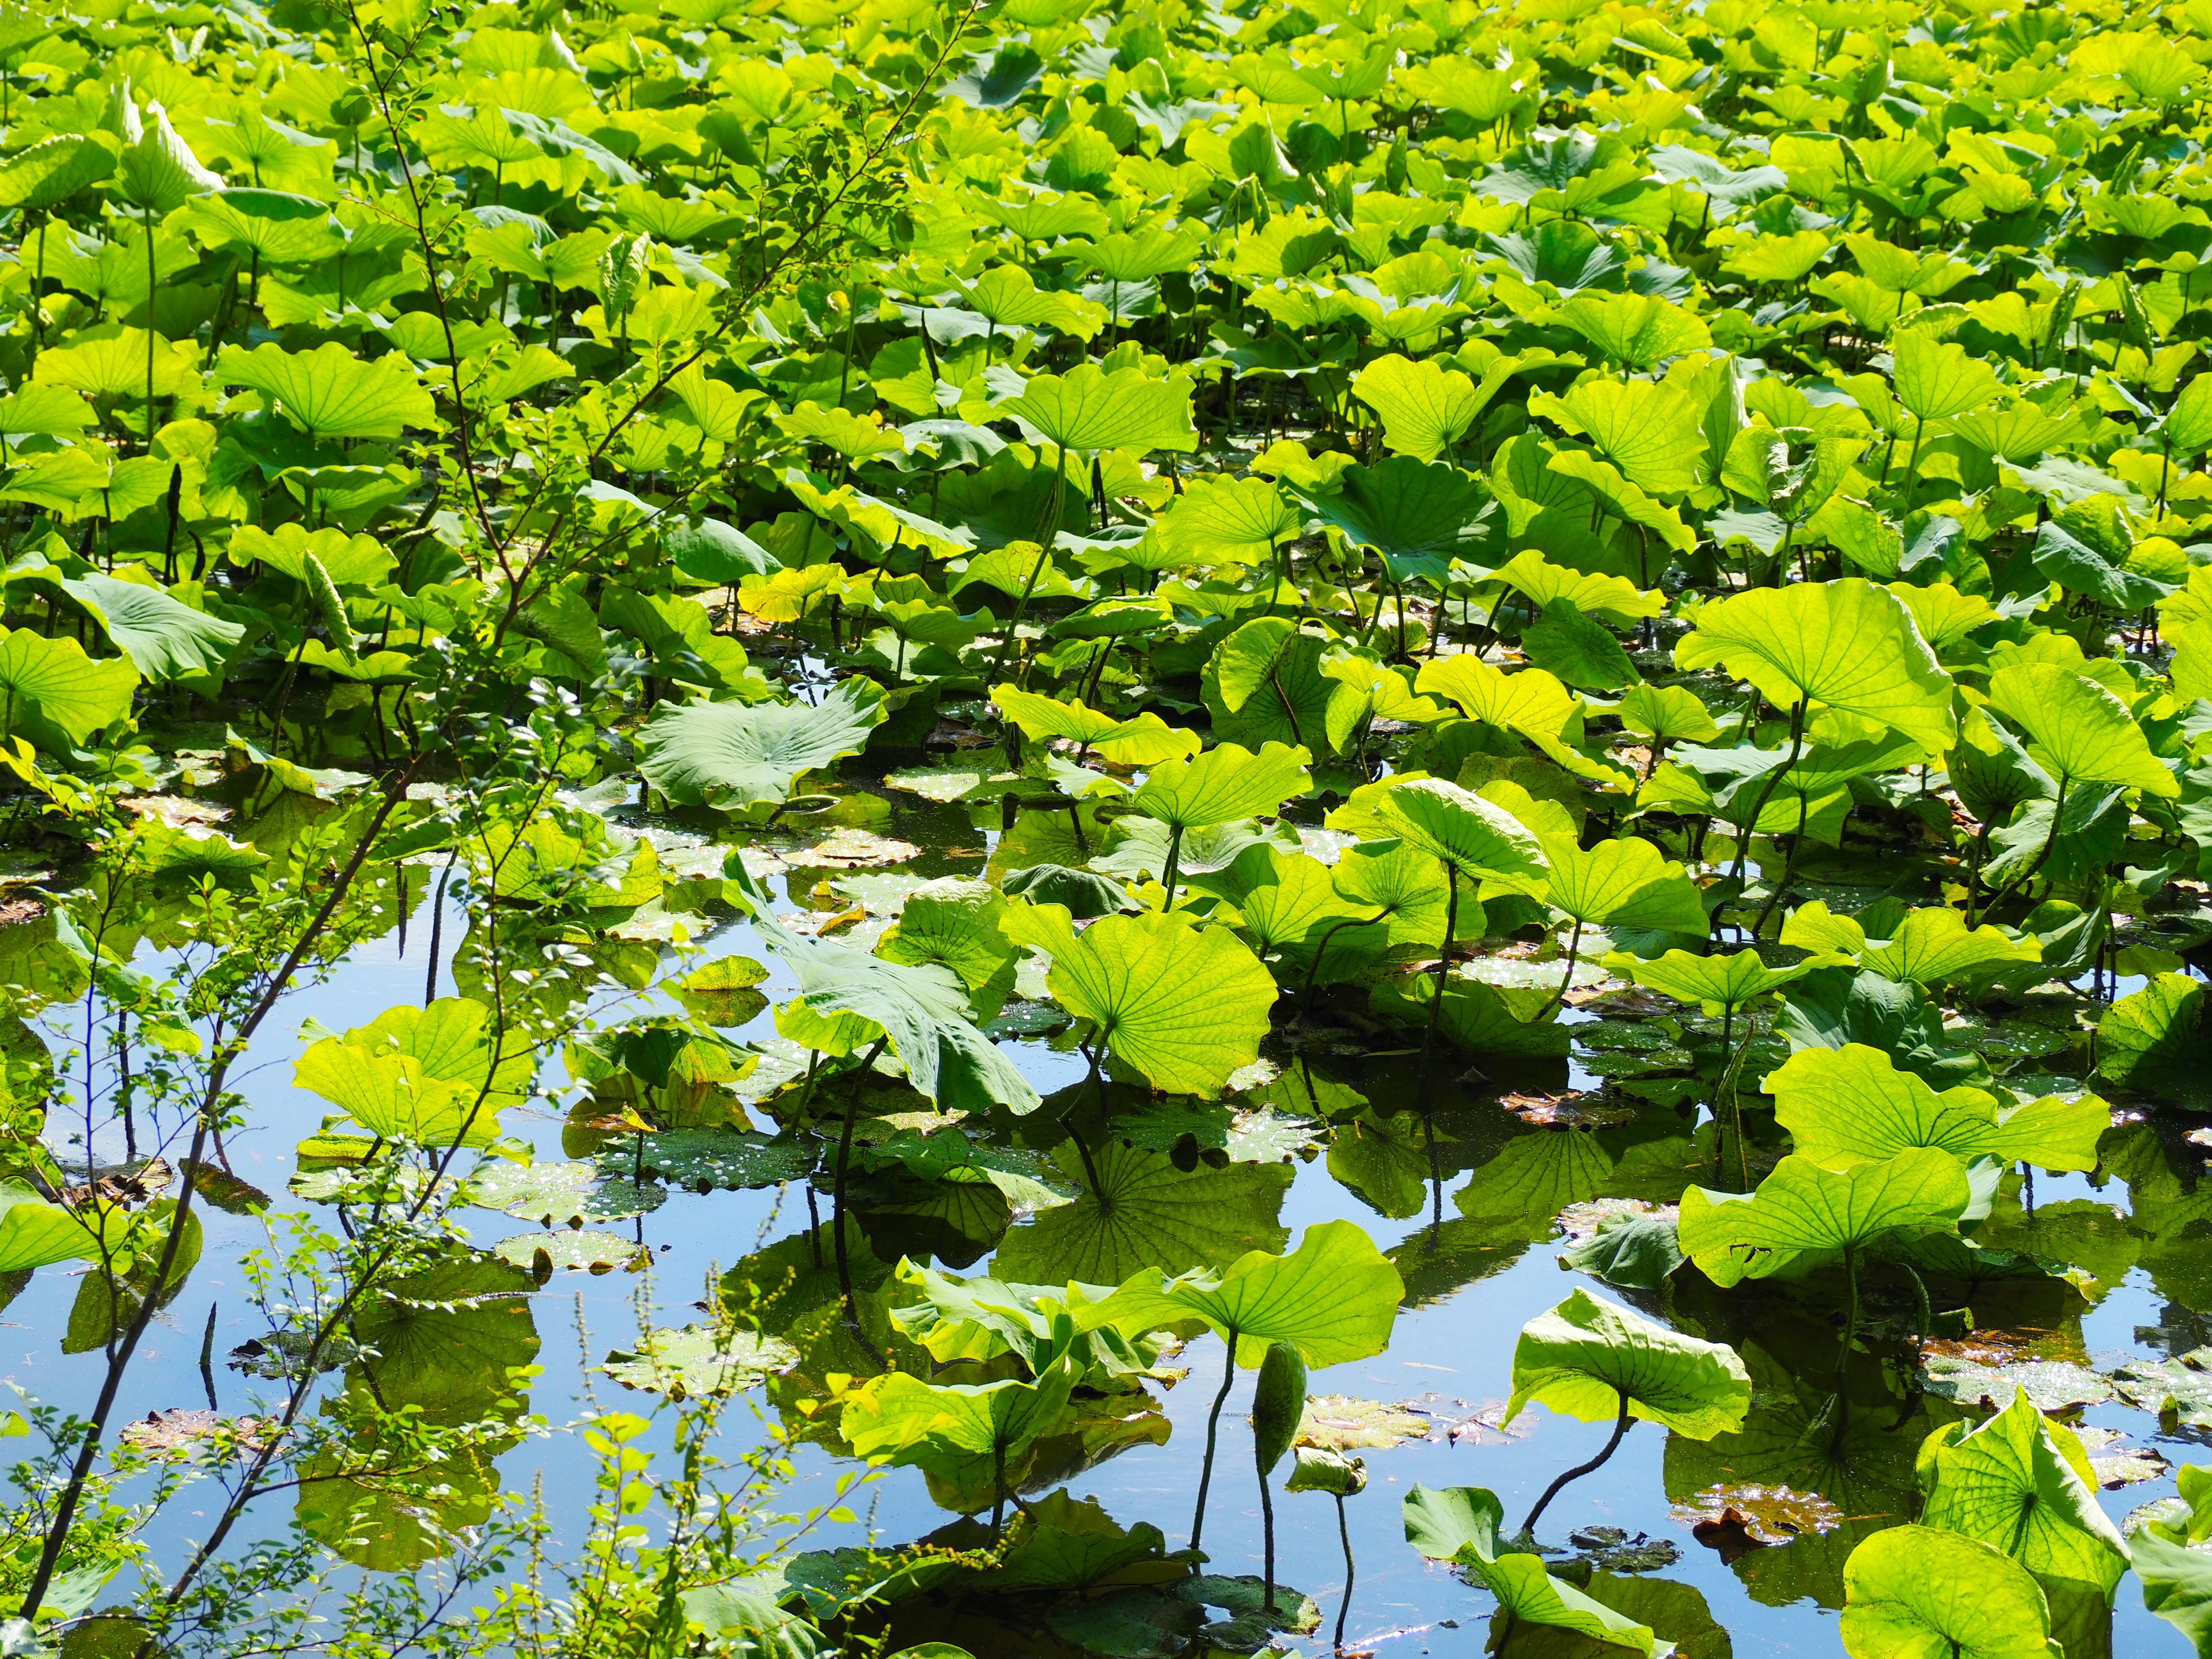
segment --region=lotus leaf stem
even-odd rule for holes
[[[1207,1418],[1206,1437],[1188,1548],[1194,1552],[1200,1549],[1212,1469],[1217,1445],[1218,1419],[1232,1386],[1236,1371],[1237,1330],[1232,1326],[1225,1331],[1225,1359],[1223,1382],[1214,1399]]]
[[[1521,1532],[1523,1536],[1532,1535],[1534,1526],[1556,1494],[1571,1482],[1599,1468],[1612,1456],[1632,1425],[1632,1400],[1626,1389],[1616,1389],[1620,1395],[1619,1413],[1613,1432],[1600,1452],[1593,1459],[1565,1471],[1556,1478],[1540,1497],[1524,1521]]]
[[[888,1037],[878,1039],[853,1074],[853,1083],[847,1097],[836,1166],[833,1206],[834,1251],[841,1291],[847,1316],[857,1330],[860,1317],[850,1273],[849,1253],[845,1228],[848,1173],[859,1097],[867,1074],[888,1042]]]

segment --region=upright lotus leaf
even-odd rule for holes
[[[1310,757],[1304,750],[1268,742],[1255,754],[1235,744],[1220,744],[1189,760],[1170,760],[1156,766],[1131,800],[1132,810],[1176,827],[1194,828],[1276,814],[1284,801],[1300,794],[1308,787]]]
[[[1434,854],[1400,840],[1364,842],[1346,848],[1331,871],[1331,883],[1339,895],[1351,904],[1377,908],[1389,946],[1434,945],[1443,939],[1449,896],[1446,872]]]
[[[1765,1090],[1775,1097],[1777,1121],[1791,1133],[1794,1152],[1832,1170],[1885,1161],[1910,1146],[1941,1147],[1964,1161],[1990,1156],[2007,1164],[2025,1161],[2053,1171],[2092,1170],[2098,1163],[2097,1143],[2110,1124],[2110,1109],[2093,1096],[2050,1097],[2001,1110],[1995,1097],[1974,1087],[1955,1087],[1939,1093],[1919,1075],[1896,1068],[1887,1053],[1854,1042],[1838,1048],[1801,1048],[1765,1079]]]
[[[1584,294],[1569,301],[1557,313],[1559,320],[1579,333],[1613,360],[1631,370],[1648,370],[1666,361],[1711,345],[1712,337],[1701,319],[1658,295],[1634,294],[1598,295]]]
[[[530,1053],[496,1054],[489,1038],[489,1010],[473,1000],[447,997],[421,1009],[398,1007],[342,1037],[325,1037],[307,1048],[295,1065],[295,1083],[332,1103],[372,1134],[432,1145],[490,1146],[500,1136],[499,1110],[519,1101],[533,1070]]]
[[[1415,362],[1392,353],[1372,362],[1352,380],[1352,393],[1376,411],[1384,422],[1383,443],[1392,451],[1428,463],[1455,449],[1473,426],[1487,398],[1468,374],[1426,358]]]
[[[2144,1607],[2177,1628],[2190,1640],[2199,1657],[2212,1652],[2212,1553],[2162,1536],[2147,1527],[2130,1539],[2131,1563],[2141,1582]]]
[[[1507,880],[1540,878],[1548,871],[1544,849],[1537,836],[1503,807],[1456,785],[1435,778],[1415,778],[1389,788],[1375,804],[1375,816],[1408,845],[1444,860],[1462,875]]]
[[[45,1201],[27,1184],[19,1181],[0,1182],[0,1273],[17,1273],[73,1259],[97,1259],[101,1254],[101,1239],[69,1209]]]
[[[863,749],[872,731],[889,716],[882,691],[871,681],[856,676],[844,679],[818,703],[752,704],[706,702],[659,705],[639,733],[640,767],[648,782],[679,804],[736,807],[787,800],[797,778]]]
[[[1273,481],[1257,477],[1237,478],[1219,475],[1195,478],[1154,522],[1153,532],[1164,551],[1177,564],[1264,563],[1282,543],[1297,537],[1304,518]]]
[[[2001,1551],[1970,1537],[1928,1525],[1905,1524],[1874,1532],[1856,1547],[1844,1566],[1845,1604],[1840,1621],[1840,1639],[1850,1659],[2057,1659],[2046,1596],[2030,1573]]]
[[[946,878],[924,885],[909,894],[896,924],[879,940],[876,952],[888,961],[911,965],[937,963],[952,969],[967,987],[978,1018],[995,1018],[1013,986],[1018,953],[999,926],[1006,907],[1005,899],[986,882]]]
[[[1152,380],[1138,367],[1106,371],[1095,363],[1084,362],[1064,375],[1041,375],[1029,380],[1021,394],[995,404],[993,414],[1016,419],[1042,439],[1068,451],[1091,453],[1107,449],[1194,451],[1198,436],[1191,422],[1191,384],[1186,380]]]
[[[1157,1088],[1212,1097],[1233,1073],[1255,1060],[1278,992],[1274,979],[1246,945],[1226,928],[1200,926],[1186,913],[1104,916],[1075,933],[1066,910],[1056,905],[1011,906],[1000,924],[1010,939],[1048,951],[1052,958],[1046,981],[1054,997],[1072,1013],[1091,1021],[1114,1054]]]
[[[1540,619],[1522,632],[1522,648],[1531,662],[1571,686],[1600,690],[1616,690],[1638,681],[1639,676],[1616,635],[1604,623],[1584,615],[1568,600],[1556,599],[1544,608]]]
[[[2180,794],[2180,785],[2170,769],[2153,755],[2141,726],[2117,696],[2089,676],[2052,663],[2024,662],[2000,667],[1990,678],[1990,701],[2027,734],[2031,757],[2058,779],[2062,790],[2077,783],[2102,783],[2142,789],[2146,793],[2172,798]]]
[[[64,135],[45,138],[0,163],[0,208],[46,210],[111,174],[116,161],[106,148],[90,136]]]
[[[223,189],[224,179],[202,165],[190,147],[175,131],[161,103],[148,102],[143,117],[125,81],[117,108],[125,147],[115,165],[116,188],[129,202],[151,216],[172,213],[196,194]]]
[[[230,649],[245,635],[245,626],[191,608],[161,588],[89,572],[79,577],[61,579],[58,585],[99,622],[113,644],[129,656],[143,678],[154,683],[222,670]]]
[[[2099,1478],[2074,1431],[2045,1418],[2027,1390],[2021,1389],[2005,1408],[1977,1425],[1948,1423],[1928,1436],[1917,1459],[1917,1474],[1924,1497],[1923,1521],[2000,1549],[2039,1578],[2069,1579],[2093,1583],[2107,1601],[2129,1565],[2129,1547],[2097,1499]]]
[[[1808,1254],[1856,1253],[1904,1231],[1949,1231],[1973,1200],[1965,1164],[1940,1148],[1913,1147],[1882,1162],[1859,1164],[1844,1172],[1831,1171],[1802,1156],[1784,1157],[1751,1194],[1716,1193],[1693,1185],[1682,1194],[1678,1224],[1680,1247],[1708,1276],[1723,1285],[1773,1275]]]
[[[1201,744],[1198,734],[1188,729],[1170,726],[1149,709],[1127,720],[1116,720],[1076,700],[1057,700],[1004,684],[993,688],[992,700],[1003,714],[1032,739],[1067,738],[1119,765],[1152,767],[1197,755]]]
[[[1015,1484],[1025,1455],[1060,1419],[1080,1373],[1071,1358],[1062,1355],[1034,1381],[1004,1380],[979,1385],[933,1384],[897,1370],[872,1378],[844,1398],[839,1429],[857,1455],[921,1468],[929,1475],[933,1494],[966,1511],[1000,1502]]]
[[[2142,988],[2114,1002],[2100,1018],[2095,1040],[2097,1074],[2135,1091],[2174,1101],[2194,1109],[2212,1098],[2212,1072],[2202,1033],[2205,999],[2203,984],[2184,972],[2155,975]]]
[[[1516,1346],[1512,1369],[1513,1390],[1501,1428],[1532,1401],[1584,1422],[1613,1421],[1626,1405],[1631,1417],[1659,1423],[1696,1441],[1740,1430],[1752,1398],[1748,1373],[1732,1348],[1680,1334],[1578,1288],[1554,1309],[1524,1325]]]
[[[1732,1012],[1810,970],[1815,964],[1808,961],[1783,968],[1767,968],[1755,951],[1741,951],[1723,956],[1700,956],[1674,948],[1655,960],[1640,960],[1619,952],[1607,959],[1607,965],[1631,975],[1636,981],[1683,1002],[1697,1001],[1706,1014],[1718,1016]]]
[[[1041,1099],[1017,1067],[969,1019],[969,988],[953,969],[933,961],[915,965],[894,963],[837,942],[794,933],[778,921],[767,892],[747,878],[730,882],[725,890],[742,893],[762,939],[794,973],[807,1008],[817,1016],[850,1015],[872,1023],[884,1034],[915,1089],[946,1110],[1034,1109]]]
[[[1498,1600],[1500,1612],[1512,1623],[1549,1626],[1604,1646],[1640,1654],[1648,1659],[1672,1651],[1671,1644],[1657,1639],[1650,1628],[1618,1613],[1565,1581],[1550,1575],[1541,1558],[1533,1553],[1500,1552],[1504,1513],[1501,1501],[1488,1489],[1468,1487],[1435,1489],[1417,1484],[1402,1501],[1407,1540],[1425,1557],[1460,1565],[1474,1573]]]
[[[1951,682],[1913,623],[1911,612],[1893,593],[1865,579],[1853,577],[1776,588],[1753,588],[1717,601],[1697,611],[1695,629],[1676,646],[1675,662],[1686,671],[1718,666],[1753,684],[1769,702],[1789,709],[1811,701],[1887,726],[1915,741],[1931,757],[1940,756],[1955,738]]]
[[[1424,662],[1414,687],[1421,695],[1449,697],[1471,718],[1535,738],[1556,738],[1575,711],[1576,698],[1556,677],[1540,668],[1525,668],[1509,675],[1468,652]]]
[[[1892,347],[1897,399],[1908,411],[1923,422],[1937,420],[1969,410],[1989,400],[1999,388],[1992,367],[1955,343],[1938,342],[1924,333],[1907,329],[1896,334]]]
[[[129,714],[140,674],[128,659],[90,659],[75,639],[64,636],[46,638],[32,629],[0,630],[0,738],[21,733],[52,752],[64,753]]]
[[[248,351],[228,346],[216,361],[219,379],[258,392],[290,422],[317,439],[396,440],[408,427],[426,428],[436,423],[435,408],[404,355],[393,354],[373,360],[359,359],[344,345],[331,341],[309,352],[289,352],[271,343]]]
[[[1702,935],[1710,924],[1697,889],[1680,864],[1668,861],[1650,842],[1638,838],[1608,839],[1585,851],[1571,840],[1554,837],[1544,842],[1548,870],[1547,902],[1578,922],[1602,927],[1624,927]]]
[[[1858,953],[1862,967],[1893,979],[1930,986],[1972,975],[1984,968],[2041,961],[2041,945],[2033,934],[2014,939],[1990,924],[1969,929],[1960,914],[1946,907],[1925,907],[1908,912],[1886,942]]]
[[[1258,1367],[1272,1343],[1291,1344],[1310,1367],[1319,1368],[1371,1357],[1387,1348],[1404,1287],[1397,1271],[1356,1224],[1338,1219],[1311,1226],[1296,1250],[1285,1256],[1253,1250],[1218,1277],[1195,1272],[1169,1279],[1155,1268],[1141,1272],[1122,1285],[1101,1311],[1125,1327],[1166,1327],[1196,1318],[1236,1342],[1236,1363],[1247,1369]]]
[[[1634,381],[1624,383],[1594,378],[1573,386],[1561,397],[1540,392],[1529,398],[1529,414],[1549,418],[1588,438],[1618,467],[1622,477],[1644,491],[1678,495],[1695,488],[1706,444],[1692,401],[1684,391],[1663,382]]]

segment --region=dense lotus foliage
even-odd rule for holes
[[[2212,1228],[2212,5],[1262,0],[665,0],[655,9],[389,0],[91,0],[0,9],[0,1294],[15,1306],[0,1644],[18,1654],[1180,1656],[1362,1650],[1473,1617],[1506,1655],[1743,1653],[1707,1600],[1717,1586],[1859,1659],[2211,1651]],[[1438,1311],[1511,1367],[1488,1405],[1344,1392],[1439,1340]],[[714,1270],[702,1286],[654,1269],[678,1237]],[[1520,1263],[1569,1270],[1524,1319]],[[1352,1544],[1379,1510],[1395,1560]]]

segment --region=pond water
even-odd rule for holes
[[[1276,1492],[1278,1577],[1314,1598],[1322,1623],[1280,1643],[1304,1653],[1328,1652],[1340,1617],[1346,1648],[1387,1655],[1473,1651],[1492,1601],[1406,1544],[1399,1500],[1417,1484],[1487,1486],[1516,1518],[1558,1473],[1596,1454],[1611,1431],[1534,1408],[1500,1428],[1517,1331],[1580,1284],[1745,1350],[1759,1390],[1749,1430],[1708,1448],[1639,1423],[1604,1469],[1565,1488],[1539,1530],[1547,1546],[1603,1526],[1654,1546],[1611,1565],[1655,1586],[1637,1604],[1694,1656],[1837,1653],[1843,1559],[1864,1532],[1909,1512],[1912,1454],[1925,1433],[1966,1408],[1894,1391],[1910,1309],[1901,1285],[1869,1276],[1869,1306],[1884,1322],[1850,1373],[1858,1419],[1848,1468],[1830,1467],[1796,1434],[1835,1364],[1833,1304],[1749,1285],[1731,1297],[1675,1286],[1664,1295],[1619,1291],[1562,1268],[1559,1210],[1604,1197],[1670,1200],[1691,1181],[1729,1184],[1702,1109],[1645,1103],[1631,1122],[1532,1128],[1498,1103],[1509,1079],[1457,1075],[1464,1060],[1442,1060],[1426,1082],[1413,1055],[1328,1043],[1268,1057],[1340,1120],[1310,1127],[1295,1155],[1193,1170],[1190,1179],[1225,1183],[1200,1209],[1243,1199],[1257,1168],[1281,1189],[1258,1207],[1281,1250],[1319,1223],[1344,1218],[1364,1227],[1401,1270],[1408,1294],[1386,1353],[1312,1374],[1309,1392],[1407,1404],[1431,1419],[1428,1437],[1364,1453],[1370,1485],[1344,1506],[1356,1577],[1350,1595],[1332,1499]],[[2107,1146],[2159,1207],[2118,1178],[2037,1176],[2034,1221],[2008,1196],[1996,1218],[2014,1240],[2044,1224],[2069,1241],[2100,1215],[2112,1234],[2084,1295],[2051,1282],[1973,1286],[1968,1318],[1985,1341],[2106,1371],[2129,1359],[2180,1353],[2203,1340],[2212,1264],[2212,1188],[2195,1200],[2196,1148],[2135,1122],[2115,1128]],[[647,1214],[614,1224],[646,1246],[650,1271],[555,1272],[531,1303],[540,1346],[529,1408],[556,1425],[602,1408],[650,1409],[597,1368],[635,1337],[642,1306],[657,1325],[691,1323],[721,1269],[810,1225],[797,1184],[701,1194],[675,1188]],[[234,1173],[291,1208],[296,1146],[327,1109],[290,1080],[307,1022],[338,1030],[422,996],[432,906],[422,899],[408,921],[289,1000],[288,1028],[256,1044],[240,1083],[252,1123],[226,1148]],[[269,1329],[240,1260],[268,1242],[261,1219],[209,1209],[201,1262],[149,1337],[126,1385],[128,1414],[206,1405],[200,1351],[210,1307],[216,1407],[251,1413],[276,1390],[225,1363],[232,1350]],[[1139,1443],[1065,1481],[1125,1527],[1151,1522],[1176,1549],[1187,1540],[1222,1345],[1210,1335],[1188,1343],[1181,1383],[1152,1389],[1169,1427],[1164,1443]],[[1681,1503],[1717,1481],[1804,1487],[1823,1480],[1843,1518],[1835,1532],[1739,1552],[1701,1543]],[[100,1354],[60,1352],[79,1281],[68,1269],[45,1269],[6,1306],[6,1374],[43,1401],[72,1402],[97,1387]],[[1214,1572],[1257,1572],[1262,1540],[1245,1417],[1254,1374],[1242,1371],[1228,1400],[1204,1540]],[[592,1457],[576,1436],[527,1437],[498,1461],[502,1490],[521,1495],[538,1480],[558,1535],[572,1537],[592,1494]],[[917,1540],[956,1518],[933,1503],[919,1471],[893,1468],[860,1494],[865,1514],[815,1533],[814,1547]],[[899,874],[974,874],[998,837],[964,813],[891,793],[888,832],[924,848]],[[1666,1030],[1583,1012],[1573,1061],[1538,1084],[1595,1090],[1630,1047],[1662,1072],[1674,1049]],[[2175,1464],[2201,1456],[2204,1435],[2107,1398],[2069,1419],[2106,1434],[2100,1458],[2139,1449]],[[1000,1608],[938,1608],[902,1638],[958,1639],[976,1653],[1066,1650]],[[759,992],[780,1004],[797,984],[737,912],[718,906],[705,940],[708,956],[744,954],[768,966]],[[2183,1637],[2144,1612],[2130,1582],[2119,1595],[2110,1650],[2131,1656],[2185,1653]],[[1082,1056],[1033,1035],[1004,1042],[1042,1096],[1076,1088],[1087,1076]],[[1045,1151],[1065,1140],[1055,1100],[1030,1120],[966,1126],[988,1139]],[[807,1444],[786,1508],[823,1501],[845,1459]],[[509,1112],[505,1123],[548,1161],[574,1156],[559,1115]],[[783,869],[769,883],[786,911],[848,902],[817,890],[838,871]],[[2174,1490],[2170,1471],[2100,1492],[2113,1518]],[[159,1555],[191,1539],[205,1512],[187,1504],[165,1514],[152,1537]],[[461,1212],[481,1246],[541,1230],[487,1209]],[[2081,1060],[2077,1033],[2017,1065],[2064,1078]],[[627,822],[679,841],[703,827],[630,813]],[[451,896],[440,933],[448,954],[470,919]],[[254,1521],[265,1534],[279,1530],[289,1499],[279,1494]],[[758,1432],[743,1406],[723,1419],[732,1443]],[[848,886],[872,895],[871,928],[894,883]],[[2032,1038],[2054,1029],[2048,1006],[2020,1028]],[[1245,1078],[1250,1102],[1292,1092]],[[765,1012],[732,1034],[772,1038]],[[1167,1155],[1141,1149],[1122,1154],[1161,1167]],[[1000,1250],[1039,1222],[1020,1218]],[[988,1272],[992,1253],[959,1268]]]

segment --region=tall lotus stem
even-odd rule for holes
[[[1435,990],[1421,1053],[1421,1071],[1425,1080],[1438,1024],[1456,921],[1457,868],[1455,862],[1447,860],[1448,892],[1447,919],[1437,971]]]
[[[849,1254],[844,1225],[848,1164],[860,1092],[867,1073],[887,1043],[888,1038],[878,1039],[855,1070],[846,1103],[836,1166],[833,1205],[834,1251],[842,1296],[848,1319],[858,1329],[859,1314],[850,1273]]]
[[[1620,1390],[1620,1409],[1613,1431],[1596,1456],[1561,1474],[1544,1492],[1528,1514],[1521,1530],[1523,1536],[1532,1534],[1534,1525],[1555,1495],[1569,1483],[1595,1470],[1607,1461],[1619,1446],[1632,1425],[1630,1397],[1626,1390]]]
[[[1224,1379],[1208,1414],[1205,1449],[1188,1547],[1194,1552],[1200,1548],[1212,1464],[1217,1443],[1218,1417],[1232,1386],[1235,1376],[1237,1334],[1232,1326],[1224,1334],[1225,1358]]]

